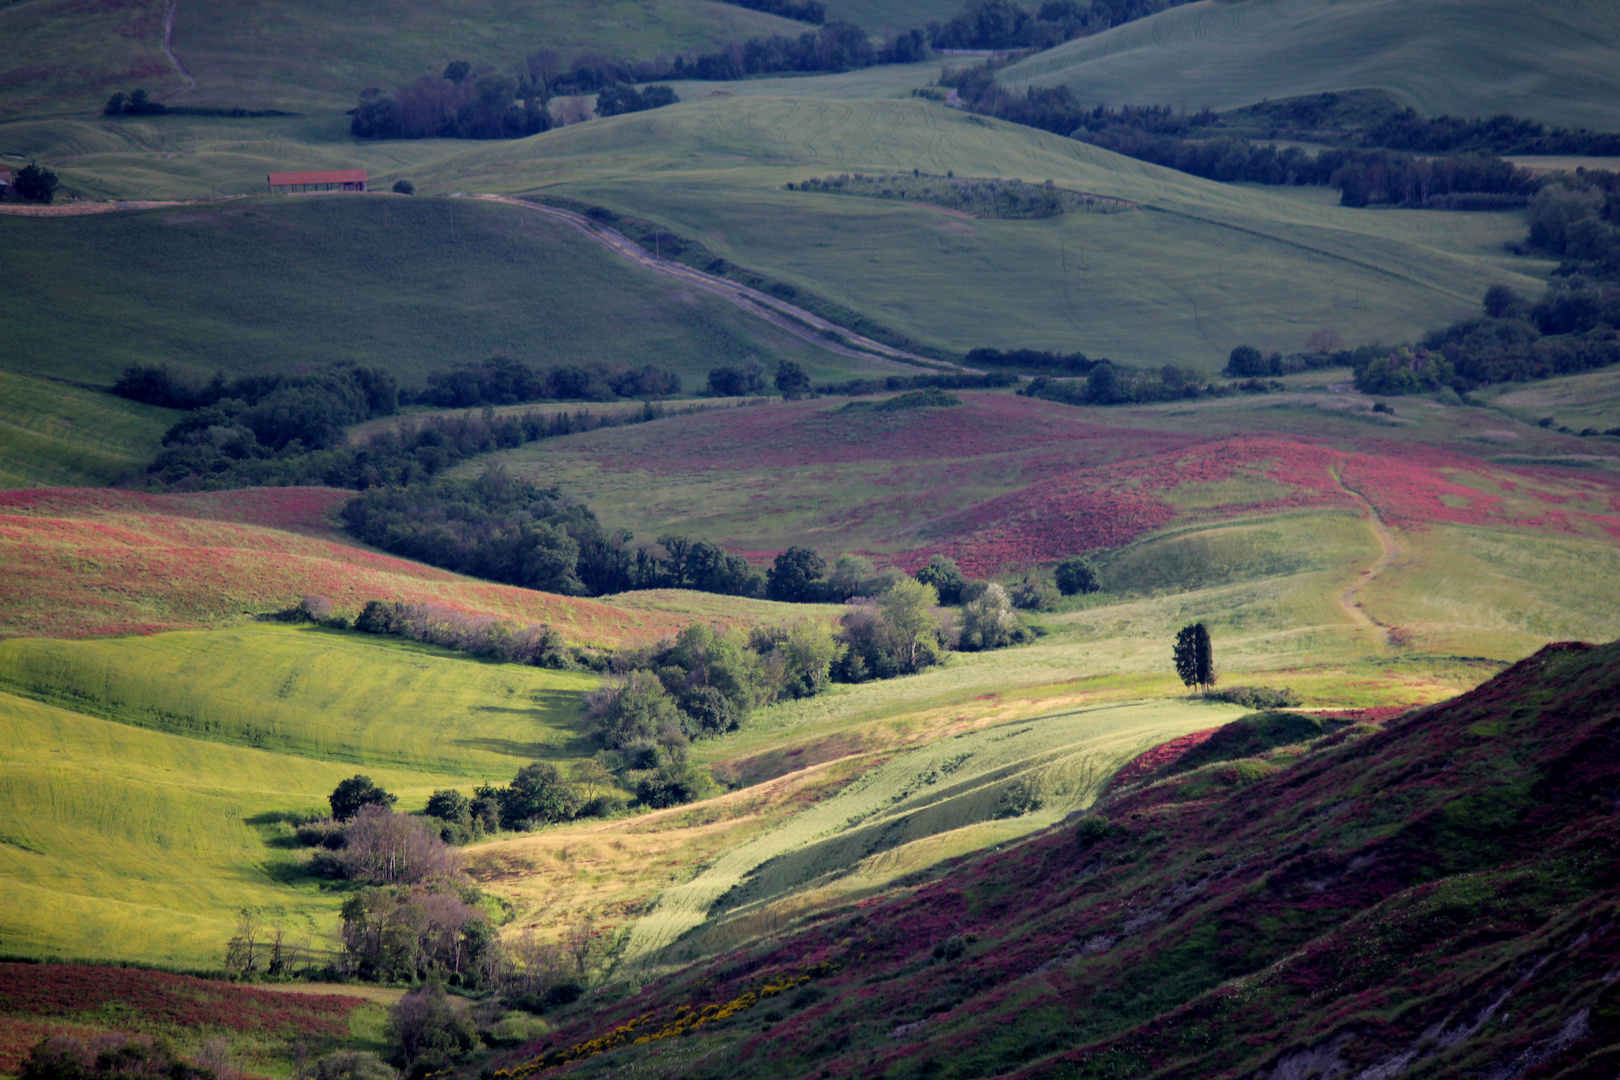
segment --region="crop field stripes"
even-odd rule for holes
[[[1418,279],[1379,263],[1356,258],[1328,248],[1305,243],[1272,233],[1180,210],[1175,210],[1144,202],[1140,209],[1197,222],[1291,248],[1356,267],[1420,289],[1433,289],[1460,301],[1472,302],[1475,298],[1464,290]]]
[[[663,892],[653,910],[633,925],[619,967],[624,973],[691,958],[710,932],[723,939],[725,922],[753,917],[786,897],[822,888],[858,871],[874,857],[915,844],[925,851],[953,835],[993,826],[1002,839],[1013,839],[1061,820],[1067,813],[1090,805],[1119,767],[1156,743],[1212,726],[1242,711],[1232,707],[1178,700],[1101,705],[1019,720],[942,740],[901,754],[868,771],[832,797],[814,805],[765,835],[725,852],[693,880]]]

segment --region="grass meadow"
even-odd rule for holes
[[[377,187],[409,176],[423,193],[485,192],[565,196],[651,221],[729,260],[855,310],[938,349],[962,351],[985,344],[1084,351],[1126,362],[1218,367],[1237,343],[1295,351],[1318,329],[1337,329],[1347,341],[1403,339],[1474,310],[1486,286],[1500,281],[1533,293],[1542,262],[1506,255],[1502,242],[1523,237],[1523,214],[1347,210],[1320,196],[1206,182],[1064,139],[916,100],[756,97],[749,83],[667,108],[571,126],[528,139],[489,144],[414,142],[355,144],[336,117],[256,121],[176,117],[145,121],[40,121],[0,127],[0,150],[57,161],[68,188],[102,198],[195,198],[259,190],[268,168],[367,166]],[[27,344],[99,344],[121,364],[129,354],[235,367],[267,363],[294,318],[331,320],[315,358],[353,358],[369,348],[408,370],[499,350],[526,357],[584,349],[610,362],[656,352],[692,372],[712,359],[787,356],[826,366],[832,358],[745,318],[709,296],[691,299],[578,248],[585,242],[513,210],[418,198],[285,200],[45,222],[0,222],[0,240],[47,277],[14,301],[48,309]],[[1044,181],[1137,203],[1140,212],[1031,221],[969,220],[933,207],[784,190],[787,182],[851,171],[910,171]],[[92,244],[130,254],[129,279],[91,279],[92,297],[138,330],[128,341],[90,338],[48,276]],[[152,310],[176,266],[197,267],[188,302],[171,313]],[[302,269],[313,262],[343,274],[352,287],[339,293],[311,293]],[[785,95],[815,92],[820,79],[770,80]],[[248,272],[260,283],[250,312],[235,285]],[[622,314],[629,333],[605,335],[601,318]],[[407,311],[398,297],[405,292],[442,298]],[[832,78],[898,79],[909,67]],[[214,309],[232,317],[228,326],[207,322]]]
[[[1510,113],[1558,124],[1608,131],[1620,127],[1620,84],[1611,56],[1620,39],[1620,20],[1605,0],[1433,0],[1392,9],[1378,0],[1275,0],[1226,3],[1204,0],[1063,45],[1008,68],[1001,80],[1010,87],[1068,85],[1085,104],[1156,104],[1222,110],[1262,101],[1350,88],[1388,90],[1422,113],[1464,116]]]
[[[204,739],[353,764],[424,768],[487,779],[507,779],[529,760],[579,758],[592,752],[578,736],[578,695],[599,682],[595,675],[474,661],[434,647],[351,632],[263,624],[241,628],[81,641],[14,639],[0,643],[0,681],[7,689],[129,724]]]
[[[222,964],[223,948],[243,907],[259,909],[314,948],[327,948],[340,899],[306,874],[282,818],[319,810],[332,786],[356,770],[352,766],[145,730],[7,694],[0,694],[0,726],[5,733],[0,775],[0,946],[10,955],[133,960],[211,969]],[[433,789],[466,782],[460,774],[367,765],[366,774],[418,807]]]
[[[1241,340],[1295,351],[1315,329],[1335,327],[1350,340],[1399,338],[1473,309],[1487,284],[1504,279],[1528,290],[1540,264],[1507,256],[1500,245],[1524,230],[1519,213],[1457,214],[1355,211],[1310,199],[1199,180],[1060,138],[915,100],[848,101],[730,97],[566,128],[522,142],[470,149],[418,168],[419,179],[436,191],[471,188],[564,195],[656,221],[731,260],[828,297],[937,347],[961,350],[988,343],[1085,351],[1124,361],[1217,366]],[[786,182],[849,171],[911,171],[1015,178],[1133,201],[1141,212],[1109,215],[1072,214],[1041,221],[967,220],[931,207],[784,191]]]
[[[689,388],[697,389],[715,364],[797,358],[820,377],[850,371],[852,365],[739,311],[718,297],[693,292],[606,254],[574,231],[500,204],[377,196],[263,199],[128,213],[42,219],[0,217],[0,245],[19,285],[0,299],[0,318],[10,327],[4,361],[10,370],[109,383],[130,363],[165,363],[206,378],[215,371],[250,372],[349,362],[386,367],[404,383],[420,385],[428,372],[501,353],[542,365],[579,362],[631,366],[655,362],[680,372]]]
[[[172,45],[196,80],[196,88],[174,104],[190,106],[330,112],[351,107],[364,87],[389,88],[442,72],[448,62],[461,59],[511,70],[528,55],[549,48],[570,59],[586,50],[618,59],[641,59],[695,49],[707,51],[750,36],[801,32],[803,24],[711,0],[564,0],[539,6],[508,0],[425,4],[411,0],[390,0],[360,8],[333,7],[300,0],[268,7],[239,0],[226,0],[177,10]],[[0,8],[0,37],[27,49],[32,79],[12,81],[0,96],[0,115],[36,115],[98,109],[111,93],[145,86],[158,99],[185,87],[162,53],[165,0],[137,0],[105,9],[87,9],[68,0],[35,0]]]
[[[179,417],[180,413],[128,401],[97,391],[0,370],[0,488],[48,486],[93,486],[113,483],[143,466],[159,449],[162,435]]]
[[[1162,741],[1223,723],[1243,710],[1194,702],[1171,701],[1073,710],[942,738],[873,767],[845,788],[750,842],[727,850],[689,882],[664,891],[655,907],[631,928],[621,963],[629,967],[688,962],[732,945],[816,907],[831,906],[873,892],[895,878],[999,841],[1015,839],[1091,804],[1120,765]],[[808,889],[815,895],[781,911],[779,901]]]
[[[441,605],[466,613],[554,626],[574,645],[612,646],[628,640],[654,640],[685,626],[679,598],[633,607],[549,594],[472,579],[353,545],[327,518],[350,493],[333,489],[299,488],[162,496],[89,489],[0,492],[0,637],[103,637],[236,624],[295,605],[303,595],[323,595],[351,618],[371,599],[391,599]]]

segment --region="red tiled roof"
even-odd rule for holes
[[[358,183],[367,182],[367,170],[332,170],[327,171],[270,173],[267,178],[270,186]]]

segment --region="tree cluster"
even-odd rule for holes
[[[160,115],[170,111],[164,104],[150,100],[146,89],[136,89],[126,95],[122,92],[114,93],[104,106],[103,115],[108,117],[130,115]]]
[[[1183,627],[1177,634],[1173,647],[1173,663],[1178,675],[1186,686],[1204,690],[1213,688],[1217,677],[1213,656],[1211,638],[1205,625],[1200,622]]]
[[[36,1044],[18,1068],[18,1080],[222,1080],[215,1071],[185,1061],[167,1044],[148,1036],[109,1033],[92,1038],[89,1042],[75,1035],[52,1035]]]
[[[348,424],[395,413],[399,394],[392,376],[378,368],[342,367],[316,375],[273,375],[241,377],[228,383],[221,374],[202,387],[175,378],[163,366],[130,366],[115,383],[112,392],[130,399],[164,407],[190,410],[190,414],[171,427],[162,438],[164,447],[182,457],[189,448],[209,448],[230,459],[263,459],[283,451],[330,448],[344,441]]]
[[[41,168],[35,161],[15,172],[13,178],[11,191],[20,200],[52,204],[59,182],[57,175],[52,171]]]
[[[819,25],[826,21],[826,7],[820,0],[722,0],[722,2],[798,21]]]
[[[649,402],[638,412],[601,415],[586,411],[546,413],[536,411],[497,417],[489,406],[480,414],[418,418],[402,421],[397,428],[372,435],[357,443],[344,442],[318,451],[291,442],[280,450],[244,457],[243,440],[191,440],[164,448],[147,467],[144,478],[149,486],[180,490],[211,490],[257,486],[291,486],[313,484],[356,489],[422,483],[460,461],[497,450],[510,449],[547,438],[660,419],[665,415],[662,406]]]
[[[352,628],[367,633],[403,637],[472,654],[483,659],[554,669],[568,669],[587,661],[589,655],[581,650],[570,651],[561,633],[547,625],[527,624],[474,615],[439,605],[369,600],[355,620]],[[324,598],[310,596],[299,605],[306,610],[319,607]],[[310,620],[341,627],[342,620],[312,616]]]
[[[1019,382],[1017,375],[1010,372],[991,372],[983,374],[950,374],[907,376],[893,375],[881,378],[859,378],[837,383],[820,384],[813,389],[815,393],[826,395],[853,396],[866,396],[922,389],[959,390],[986,389],[1000,389],[1015,385]]]
[[[1129,156],[1216,181],[1336,187],[1345,206],[1385,205],[1460,210],[1495,209],[1523,205],[1545,180],[1498,157],[1479,153],[1456,154],[1440,159],[1383,147],[1336,146],[1311,154],[1297,147],[1278,148],[1274,142],[1258,142],[1233,134],[1217,134],[1222,119],[1207,109],[1191,115],[1176,114],[1169,106],[1084,106],[1066,86],[1028,89],[1022,96],[1008,93],[995,80],[998,62],[992,60],[941,79],[956,84],[960,98],[976,112],[1063,135]]]
[[[1057,187],[1052,181],[1029,185],[1019,179],[983,178],[926,175],[915,169],[911,174],[843,174],[788,183],[786,189],[928,203],[983,218],[1016,219],[1042,219],[1068,212],[1116,212],[1130,208],[1125,202]]]
[[[632,86],[621,83],[613,83],[599,89],[595,110],[597,117],[607,117],[650,110],[676,103],[680,100],[671,87],[664,85],[650,85],[639,91]]]
[[[496,935],[483,911],[477,905],[478,893],[463,882],[445,879],[428,884],[366,887],[351,894],[341,906],[341,964],[344,974],[370,981],[391,981],[442,978],[477,986],[481,970],[497,948]]]
[[[499,354],[486,361],[473,362],[428,375],[426,388],[401,395],[405,400],[440,407],[466,407],[519,404],[547,400],[611,401],[621,399],[644,400],[673,396],[683,392],[679,374],[651,364],[633,369],[610,369],[568,363],[541,369]]]
[[[1620,280],[1620,172],[1582,169],[1574,176],[1565,173],[1558,181],[1545,186],[1530,200],[1527,216],[1529,227],[1528,241],[1531,246],[1561,257],[1564,261],[1557,271],[1561,277],[1579,274]]]
[[[442,77],[425,76],[389,95],[375,88],[365,90],[351,113],[350,133],[357,138],[382,139],[452,138],[473,139],[501,139],[522,138],[549,130],[553,123],[548,107],[549,94],[544,83],[491,72],[469,76],[470,65],[463,61],[451,64]]]
[[[566,595],[595,595],[623,591],[629,584],[630,558],[622,538],[609,536],[589,508],[563,498],[555,488],[543,489],[498,469],[489,469],[473,481],[442,480],[406,488],[371,488],[350,499],[340,514],[349,533],[393,554],[483,578]]]
[[[1075,376],[1088,374],[1098,361],[1093,361],[1080,351],[1067,354],[1023,348],[1004,350],[994,348],[981,347],[970,350],[964,359],[967,366],[1008,369],[1022,373]]]
[[[1418,345],[1377,351],[1354,365],[1355,386],[1364,393],[1396,395],[1431,392],[1447,386],[1461,394],[1493,383],[1542,379],[1581,372],[1620,363],[1620,337],[1613,328],[1620,325],[1620,287],[1597,285],[1576,277],[1552,281],[1541,299],[1533,304],[1504,286],[1494,286],[1486,292],[1483,317],[1463,320],[1427,335]]]
[[[1229,396],[1238,393],[1267,393],[1273,388],[1261,379],[1250,379],[1241,383],[1218,384],[1201,371],[1168,364],[1156,369],[1137,369],[1100,360],[1093,364],[1086,379],[1056,379],[1041,375],[1017,392],[1022,396],[1035,397],[1075,405],[1109,406]]]

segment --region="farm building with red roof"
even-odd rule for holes
[[[284,194],[308,191],[367,191],[367,172],[363,170],[329,170],[325,171],[269,173],[267,178],[270,194]]]

